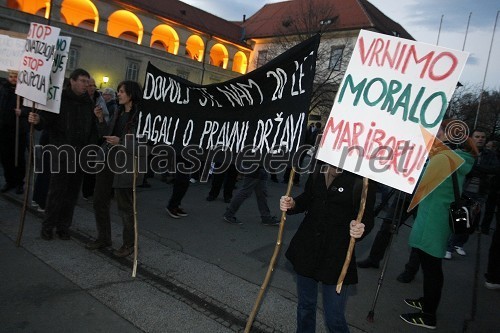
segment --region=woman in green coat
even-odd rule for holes
[[[405,299],[406,304],[422,311],[417,313],[402,314],[400,317],[407,323],[432,329],[436,329],[436,313],[440,300],[444,278],[442,268],[442,260],[446,252],[447,244],[451,231],[448,220],[450,204],[455,200],[451,170],[455,169],[453,154],[459,155],[464,161],[456,171],[459,185],[461,192],[465,176],[472,168],[477,151],[473,143],[467,141],[461,148],[452,151],[437,140],[429,153],[430,159],[425,171],[427,179],[436,179],[443,169],[450,170],[450,175],[426,197],[419,204],[418,212],[409,239],[409,245],[417,251],[421,264],[424,278],[423,285],[423,297],[416,299]],[[443,121],[436,138],[446,143],[447,139],[444,131],[447,122]]]

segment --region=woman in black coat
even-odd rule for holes
[[[305,217],[294,236],[286,253],[286,257],[290,260],[297,275],[298,306],[297,311],[297,332],[315,332],[318,283],[322,283],[324,315],[329,332],[349,332],[345,318],[345,309],[349,286],[358,282],[354,253],[347,271],[340,294],[336,294],[336,284],[342,268],[351,237],[360,238],[371,230],[374,222],[373,210],[375,199],[375,189],[373,183],[369,187],[364,215],[361,223],[355,224],[355,220],[358,213],[362,189],[362,181],[360,177],[332,166],[324,165],[325,172],[316,171],[309,177],[303,193],[294,198],[283,196],[280,201],[280,209],[290,214],[305,213]]]

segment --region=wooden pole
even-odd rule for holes
[[[19,155],[18,157],[19,141],[19,117],[16,112],[15,131],[15,167],[19,166],[18,165],[18,163]],[[20,108],[20,97],[18,94],[16,97],[16,110]]]
[[[337,294],[341,292],[342,285],[349,266],[354,248],[355,242],[355,238],[351,237],[344,264],[342,268],[341,273],[338,279],[336,290]],[[363,186],[360,204],[360,206],[356,220],[356,224],[361,222],[364,212],[365,208],[368,189],[368,178],[365,177],[363,180]]]
[[[135,278],[136,276],[138,261],[138,234],[137,211],[137,196],[136,192],[137,172],[137,156],[134,156],[133,167],[133,173],[134,171],[133,180],[133,201],[134,223],[134,253],[133,266],[132,277]]]
[[[244,332],[249,333],[257,313],[264,294],[272,275],[281,246],[282,242],[282,237],[284,229],[286,218],[286,212],[282,212],[281,217],[277,239],[275,247],[265,278],[261,287],[257,298],[253,307],[252,311],[249,316]],[[296,169],[292,168],[289,178],[286,194],[286,196],[290,196]]]
[[[31,179],[31,171],[33,155],[34,127],[32,123],[30,126],[29,143],[28,158],[28,162],[25,175],[26,185],[23,204],[21,212],[20,220],[16,242],[16,246],[19,247],[20,245],[23,232],[26,213],[30,191]],[[32,108],[32,112],[35,112],[35,103],[33,102]]]

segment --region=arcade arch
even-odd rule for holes
[[[108,20],[107,31],[108,35],[114,37],[123,39],[135,42],[140,45],[141,44],[144,32],[143,24],[136,15],[126,10],[119,10],[114,12],[109,16]]]
[[[97,9],[95,5],[89,0],[64,0],[61,5],[61,17],[67,24],[75,26],[96,32],[97,32],[99,21],[99,14]]]
[[[178,54],[179,44],[179,38],[177,33],[172,27],[165,24],[161,24],[163,25],[159,25],[153,29],[151,38],[151,42],[150,46],[153,48],[162,49],[169,53],[176,55]]]
[[[228,53],[227,48],[223,45],[219,43],[217,43],[211,48],[210,55],[210,60],[209,64],[226,69],[227,68],[228,60]]]
[[[246,55],[243,52],[239,51],[234,54],[232,70],[239,73],[244,74],[245,74],[248,66],[248,63]]]

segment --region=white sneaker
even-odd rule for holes
[[[457,253],[458,254],[462,256],[465,256],[466,254],[466,253],[462,247],[455,246],[455,250]]]
[[[487,289],[494,290],[500,290],[500,284],[493,283],[486,281],[485,282],[485,286]]]
[[[448,260],[452,259],[452,253],[450,251],[446,251],[446,253],[444,257],[444,258]]]

